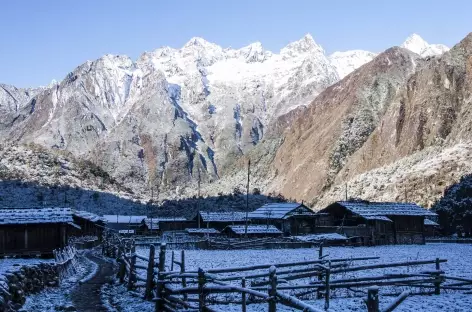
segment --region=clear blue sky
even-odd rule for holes
[[[431,43],[443,43],[451,47],[472,31],[472,1],[427,1],[397,0],[393,1],[341,0],[320,1],[312,0],[238,0],[182,0],[178,1],[164,0],[81,0],[77,1],[59,0],[3,0],[0,6],[0,83],[12,84],[20,87],[46,85],[53,79],[62,80],[66,74],[85,61],[96,59],[107,53],[128,55],[135,60],[143,51],[149,51],[164,45],[180,47],[193,36],[199,36],[225,47],[231,46],[237,48],[258,40],[267,49],[277,52],[288,43],[297,40],[307,33],[311,33],[317,43],[321,44],[328,53],[340,50],[361,49],[379,52],[391,46],[401,44],[408,35],[415,32]]]

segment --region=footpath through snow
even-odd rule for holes
[[[21,310],[22,312],[31,311],[51,312],[56,311],[108,311],[109,309],[102,299],[101,294],[101,290],[102,286],[113,280],[113,263],[98,256],[93,251],[87,250],[79,256],[75,274],[64,279],[58,287],[49,288],[37,294],[27,297],[26,302]]]
[[[71,294],[72,301],[78,312],[109,311],[104,305],[101,299],[101,287],[106,283],[112,282],[113,274],[113,264],[110,262],[96,256],[91,253],[87,253],[86,256],[89,260],[94,262],[98,265],[98,269],[93,276],[89,279],[80,283],[79,285],[75,287]]]

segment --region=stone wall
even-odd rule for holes
[[[59,285],[58,265],[51,263],[42,263],[44,264],[30,265],[25,265],[16,270],[10,270],[0,276],[0,312],[7,311],[15,311],[21,308],[25,301],[27,295],[39,292],[46,287],[55,287]]]

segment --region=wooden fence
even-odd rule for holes
[[[71,246],[66,246],[65,248],[53,250],[54,259],[58,269],[59,281],[71,275],[76,273],[76,267],[77,261],[76,257],[77,255],[77,251],[75,247]]]
[[[441,259],[353,265],[355,262],[379,259],[379,257],[344,258],[332,259],[323,254],[323,246],[320,246],[316,259],[308,261],[272,264],[261,264],[249,266],[227,268],[187,270],[184,249],[177,260],[176,252],[171,251],[170,267],[166,265],[166,243],[161,243],[157,256],[154,245],[149,245],[149,253],[148,257],[137,254],[135,245],[133,241],[114,236],[106,240],[103,250],[106,255],[116,257],[119,264],[118,278],[121,283],[127,283],[128,290],[144,287],[144,299],[155,301],[157,311],[176,311],[185,310],[206,311],[218,311],[213,305],[239,304],[243,312],[247,311],[247,304],[266,304],[269,312],[275,312],[278,304],[305,311],[322,311],[299,299],[308,296],[314,296],[318,299],[324,299],[324,310],[329,309],[332,292],[338,289],[355,290],[366,295],[365,301],[369,312],[379,312],[379,287],[388,287],[407,286],[411,291],[397,293],[397,297],[382,311],[392,311],[406,298],[411,294],[419,294],[414,289],[429,290],[420,294],[440,294],[442,289],[472,292],[472,280],[448,276],[440,268],[440,264],[448,260]],[[434,264],[434,270],[410,273],[373,275],[357,277],[345,277],[350,272],[369,272],[370,270],[405,267],[411,268],[416,266]],[[237,294],[237,299],[226,297],[230,293]],[[292,284],[295,280],[300,283]],[[291,295],[286,294],[289,289]]]

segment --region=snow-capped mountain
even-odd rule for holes
[[[90,159],[132,192],[147,196],[157,189],[166,197],[179,196],[193,196],[198,177],[211,193],[232,189],[237,181],[222,183],[212,183],[230,175],[244,163],[244,159],[274,128],[297,127],[288,116],[300,115],[319,94],[359,67],[373,59],[377,54],[365,51],[337,52],[328,57],[322,47],[315,42],[310,34],[289,44],[276,53],[267,50],[259,42],[237,49],[225,48],[197,37],[191,39],[181,48],[164,47],[142,54],[135,62],[126,56],[106,55],[97,60],[84,63],[71,72],[60,82],[33,91],[4,86],[0,89],[0,107],[2,111],[0,134],[3,140],[24,143],[35,143],[51,149],[65,150],[80,158]],[[270,157],[278,147],[274,144],[255,151],[257,157]],[[378,64],[389,66],[389,61],[378,60]],[[340,106],[339,102],[333,101],[333,107]],[[316,150],[317,146],[310,146],[309,151]],[[371,74],[366,74],[367,81]]]
[[[339,52],[335,52],[328,57],[332,65],[336,68],[340,80],[361,66],[369,62],[378,55],[372,52],[361,50],[349,50],[351,51]]]
[[[449,49],[448,47],[442,44],[430,44],[426,42],[423,38],[416,34],[412,34],[404,41],[401,47],[409,50],[420,55],[421,57],[436,56],[448,51]]]
[[[95,61],[88,61],[74,70],[60,83],[54,83],[31,99],[23,98],[18,108],[8,113],[10,125],[1,136],[6,139],[26,143],[33,142],[50,148],[66,150],[76,155],[92,159],[120,181],[141,192],[143,182],[149,187],[172,186],[174,193],[182,192],[174,186],[195,183],[196,171],[201,170],[204,181],[216,180],[227,162],[232,162],[262,140],[271,121],[298,106],[309,104],[315,96],[339,79],[323,50],[309,35],[286,46],[278,54],[267,51],[258,42],[239,49],[224,48],[200,38],[193,38],[180,49],[165,47],[144,54],[135,62],[126,56],[106,55]],[[10,104],[6,101],[2,101],[2,105]]]

